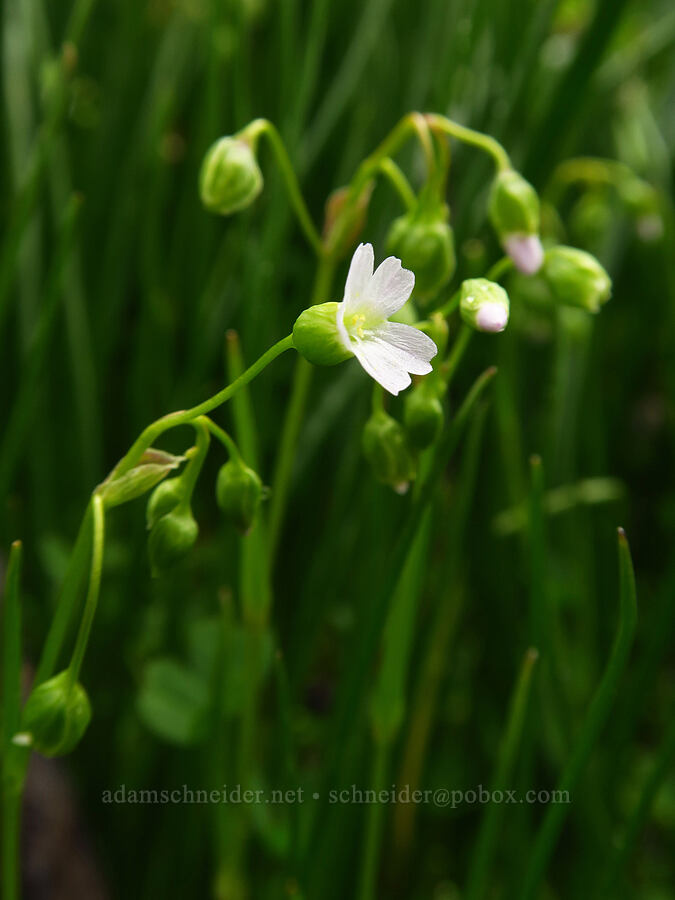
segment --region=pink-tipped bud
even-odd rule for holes
[[[506,252],[518,270],[527,275],[532,275],[539,271],[544,259],[544,250],[537,234],[511,234],[503,239],[503,245]]]

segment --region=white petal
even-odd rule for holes
[[[400,260],[394,257],[389,257],[383,261],[372,276],[367,288],[367,300],[369,310],[382,318],[386,318],[399,310],[409,298],[414,286],[415,280],[414,274],[409,270],[402,268]]]
[[[344,297],[346,312],[350,312],[352,307],[356,308],[364,302],[364,293],[373,274],[374,264],[374,252],[371,243],[361,243],[354,252],[345,284]]]
[[[372,331],[373,336],[391,346],[396,352],[402,363],[405,355],[408,371],[417,374],[426,374],[431,371],[430,360],[436,356],[438,348],[431,338],[417,328],[406,324],[393,322],[387,322]],[[422,371],[417,370],[422,366]]]
[[[540,238],[536,235],[513,234],[505,238],[503,243],[504,248],[518,270],[527,275],[533,275],[539,270],[543,262],[544,253]]]
[[[408,373],[391,355],[386,348],[374,341],[365,341],[353,342],[352,347],[354,353],[364,370],[388,391],[395,395],[410,385],[411,379]]]

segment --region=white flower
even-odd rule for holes
[[[372,244],[359,244],[353,256],[345,286],[343,301],[337,304],[336,318],[339,337],[346,350],[353,354],[367,373],[392,394],[396,395],[411,384],[410,374],[425,375],[432,371],[430,361],[438,352],[435,343],[425,334],[412,326],[388,321],[388,317],[402,308],[411,294],[415,280],[412,272],[403,268],[399,259],[392,257],[385,259],[374,273],[374,256]]]

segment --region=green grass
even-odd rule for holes
[[[67,665],[85,596],[90,553],[89,497],[151,420],[211,397],[290,331],[297,315],[312,302],[339,300],[354,239],[338,263],[318,266],[280,172],[274,138],[258,145],[265,188],[251,208],[226,219],[207,212],[200,203],[197,176],[211,142],[263,116],[277,127],[311,216],[321,232],[325,204],[411,109],[441,114],[496,137],[543,200],[543,235],[594,253],[613,277],[613,297],[597,316],[547,304],[535,280],[504,271],[512,317],[505,333],[461,338],[456,312],[449,317],[452,370],[442,437],[422,459],[417,482],[405,497],[376,482],[361,452],[361,434],[371,409],[372,383],[355,362],[314,370],[285,353],[214,417],[273,490],[253,531],[244,538],[220,519],[214,481],[226,455],[214,439],[191,502],[201,532],[193,553],[168,576],[150,578],[143,500],[107,511],[102,586],[81,679],[93,704],[92,724],[66,765],[99,867],[113,897],[504,898],[614,897],[664,900],[674,880],[673,667],[675,488],[672,476],[675,306],[673,174],[674,19],[667,2],[391,2],[162,0],[76,3],[8,0],[3,7],[0,277],[0,535],[10,569],[3,604],[3,735],[15,730],[19,611],[23,658],[42,678]],[[476,149],[453,141],[447,190],[459,269],[437,300],[447,304],[463,278],[482,276],[502,255],[485,214],[493,163]],[[440,790],[570,790],[571,804],[331,804],[328,792],[353,786]],[[104,804],[102,793],[127,789],[304,789],[304,804]],[[360,237],[384,258],[388,228],[405,200],[384,177],[377,180]],[[649,242],[615,183],[629,170],[654,187],[664,235]],[[395,156],[415,191],[423,184],[424,158],[413,138]],[[169,452],[184,453],[193,435],[184,427],[157,441]],[[3,780],[21,770],[26,758],[4,739]],[[3,848],[13,847],[11,792],[7,788]],[[583,157],[617,160],[601,171],[562,160]],[[387,410],[401,419],[403,400],[388,399]],[[631,554],[640,611],[634,623]],[[295,414],[286,418],[295,382]]]

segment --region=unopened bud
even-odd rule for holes
[[[32,691],[23,710],[21,721],[21,734],[17,736],[16,743],[27,745],[47,757],[60,756],[71,752],[80,740],[87,728],[91,718],[91,706],[84,688],[77,682],[71,682],[68,671],[64,671],[39,685]]]
[[[181,478],[171,478],[160,483],[150,495],[146,509],[146,525],[149,531],[160,518],[166,515],[176,508],[184,497],[184,488]]]
[[[497,174],[492,186],[489,201],[489,213],[490,219],[506,252],[511,258],[518,269],[526,274],[534,274],[542,264],[543,252],[539,238],[540,214],[540,207],[538,195],[532,185],[514,170],[508,169]]]
[[[249,143],[235,137],[223,137],[214,143],[207,152],[201,167],[200,178],[200,196],[205,207],[211,211],[225,216],[250,206],[263,189],[263,177],[252,149]]]
[[[331,193],[326,201],[323,234],[324,243],[331,246],[332,253],[338,258],[347,254],[357,241],[363,229],[374,184],[372,180],[366,184],[357,197],[352,197],[352,189],[346,186],[340,187]]]
[[[171,471],[175,469],[185,460],[185,456],[176,456],[150,447],[143,455],[137,465],[121,476],[115,476],[115,469],[97,489],[105,504],[108,508],[128,502],[142,495],[152,488]]]
[[[433,444],[442,431],[444,419],[443,407],[433,388],[428,387],[428,382],[424,381],[406,394],[404,402],[404,423],[409,442],[417,450],[425,449]]]
[[[456,270],[456,260],[453,231],[447,221],[439,217],[430,220],[420,219],[413,213],[399,217],[392,224],[387,241],[387,249],[390,254],[400,258],[403,267],[413,271],[415,275],[415,295],[422,300],[430,298],[446,285]]]
[[[188,554],[196,542],[199,530],[198,525],[189,509],[183,509],[179,508],[163,516],[156,521],[151,530],[148,541],[148,550],[153,576],[170,567]]]
[[[235,460],[231,460],[222,466],[218,474],[216,486],[216,496],[218,505],[224,515],[244,534],[248,532],[253,525],[260,503],[262,495],[262,483],[257,473],[252,469],[241,462]]]
[[[611,279],[607,273],[594,256],[580,249],[563,246],[557,246],[546,251],[543,269],[544,276],[556,300],[561,304],[580,307],[594,313],[599,311],[601,305],[607,301],[611,294]]]
[[[310,307],[302,312],[296,321],[293,330],[293,339],[296,350],[313,365],[333,365],[344,361],[353,355],[343,344],[338,331],[337,320],[338,303],[334,302],[328,302]]]
[[[415,476],[415,461],[408,443],[406,434],[401,424],[382,410],[374,412],[364,427],[362,445],[364,454],[378,480],[393,487],[398,493],[404,493],[410,482]]]
[[[497,333],[503,331],[508,323],[510,306],[507,292],[498,284],[483,278],[465,280],[461,285],[460,302],[460,310],[463,320],[472,327],[482,332]]]

